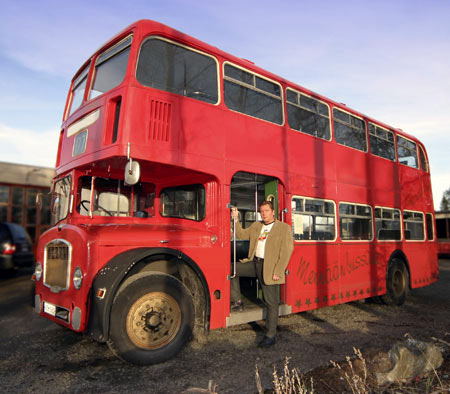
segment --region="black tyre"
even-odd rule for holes
[[[391,305],[402,305],[405,301],[409,291],[409,274],[407,269],[403,261],[399,259],[395,258],[390,262],[387,274],[386,283],[386,289],[387,291],[385,295],[381,296],[382,301],[386,304]]]
[[[183,283],[174,277],[161,273],[141,273],[133,276],[124,282],[114,300],[111,313],[111,324],[108,345],[115,355],[127,362],[140,365],[154,364],[165,361],[177,354],[191,336],[194,319],[194,307],[192,298]]]

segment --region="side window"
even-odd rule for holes
[[[375,226],[376,236],[377,240],[382,241],[400,241],[402,236],[401,235],[401,229],[400,210],[396,209],[385,208],[375,207]]]
[[[92,89],[90,93],[90,98],[94,98],[106,92],[119,85],[124,78],[126,72],[132,40],[132,36],[129,36],[111,48],[99,55],[95,63],[95,77]]]
[[[334,202],[295,196],[292,200],[293,230],[293,238],[298,241],[307,240],[335,240],[335,206]]]
[[[174,217],[194,220],[199,221],[203,220],[205,216],[205,190],[203,186],[199,184],[197,185],[191,185],[172,187],[163,189],[160,194],[160,215],[166,217]]]
[[[333,120],[335,136],[336,141],[340,144],[346,146],[365,152],[367,151],[367,142],[365,122],[361,119],[354,116],[337,108],[333,108]]]
[[[70,115],[78,108],[81,106],[84,96],[90,64],[83,69],[83,70],[73,83],[72,87],[71,96],[71,102],[69,114]]]
[[[370,149],[371,153],[377,156],[385,158],[395,162],[395,149],[394,136],[393,132],[375,125],[369,122],[369,133]]]
[[[415,143],[401,136],[397,136],[397,140],[398,158],[399,162],[404,165],[415,168],[418,168],[417,155],[417,147]]]
[[[283,121],[282,110],[281,89],[280,85],[249,72],[229,64],[224,64],[224,94],[225,104],[229,109],[271,122],[282,125]]]
[[[427,233],[427,237],[429,241],[434,241],[434,233],[433,214],[427,212],[426,217]]]
[[[286,91],[287,105],[287,114],[289,126],[293,129],[320,138],[327,140],[331,140],[330,125],[330,117],[328,105],[316,99],[301,93],[289,89]]]
[[[423,213],[404,210],[403,214],[404,230],[406,240],[425,240],[424,225],[424,218]]]
[[[8,211],[9,193],[10,189],[9,186],[4,185],[0,185],[0,222],[3,221],[7,221],[8,215]]]
[[[372,208],[369,206],[356,204],[340,203],[339,206],[339,219],[340,235],[342,240],[372,240]]]
[[[425,153],[423,147],[419,145],[419,155],[420,159],[421,167],[423,171],[428,172],[428,165]]]
[[[136,75],[137,79],[142,85],[166,91],[209,103],[218,103],[218,89],[217,66],[216,60],[212,57],[165,40],[154,37],[148,39],[143,43],[140,51]]]

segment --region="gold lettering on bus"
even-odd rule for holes
[[[360,269],[369,266],[376,266],[381,259],[379,260],[375,257],[371,259],[367,253],[358,256],[351,260],[347,252],[343,264],[335,262],[326,268],[326,270],[318,272],[310,267],[311,263],[306,260],[301,255],[297,271],[297,276],[304,285],[325,285],[334,282],[347,275],[350,275]]]

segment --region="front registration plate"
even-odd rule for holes
[[[44,312],[50,315],[55,316],[56,314],[56,306],[52,304],[45,302],[44,303]]]

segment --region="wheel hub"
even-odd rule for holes
[[[392,286],[393,284],[393,290],[394,294],[398,296],[401,295],[404,290],[405,286],[405,282],[403,274],[401,271],[395,271],[393,275]]]
[[[161,313],[156,311],[153,311],[144,316],[142,316],[142,319],[146,321],[145,322],[146,327],[143,329],[147,330],[151,330],[156,331],[160,326],[162,323],[162,317]]]
[[[168,294],[161,292],[152,292],[141,297],[133,304],[128,313],[126,323],[126,330],[129,338],[138,347],[149,350],[162,347],[171,342],[178,332],[181,324],[181,310],[176,300]]]

